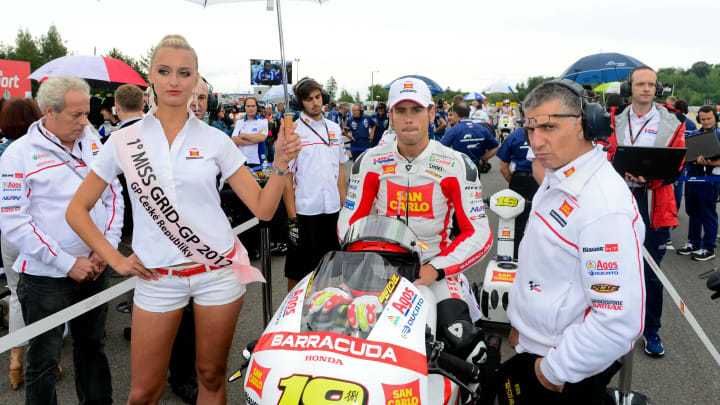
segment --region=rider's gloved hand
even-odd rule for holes
[[[353,300],[349,307],[347,316],[349,325],[354,329],[359,329],[363,331],[367,331],[373,327],[377,320],[377,316],[381,313],[383,308],[375,295],[364,295]]]
[[[291,217],[287,219],[288,227],[288,235],[289,239],[293,246],[298,247],[299,235],[298,221],[297,217]]]
[[[309,308],[311,314],[321,311],[324,315],[339,305],[347,305],[352,302],[353,298],[349,293],[341,289],[334,287],[328,287],[312,295]]]

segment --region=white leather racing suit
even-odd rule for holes
[[[430,286],[438,303],[447,298],[465,299],[462,286],[457,276],[487,254],[492,244],[492,234],[482,201],[481,186],[475,165],[463,154],[431,140],[423,152],[412,160],[399,155],[396,141],[369,149],[354,162],[348,187],[347,198],[338,219],[338,235],[342,239],[350,226],[359,219],[369,215],[374,206],[378,215],[400,216],[425,244],[423,254],[425,262],[445,271],[446,278]],[[457,217],[460,233],[455,239],[450,239],[453,212]]]

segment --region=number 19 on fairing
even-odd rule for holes
[[[294,375],[280,380],[278,387],[283,393],[277,405],[367,405],[368,399],[368,394],[366,388],[356,383],[335,379],[323,377],[314,377],[307,375]]]

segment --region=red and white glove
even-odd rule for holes
[[[312,295],[309,307],[310,313],[315,313],[320,311],[324,314],[326,314],[339,305],[345,304],[346,305],[351,303],[353,298],[349,293],[341,289],[334,287],[328,287]]]

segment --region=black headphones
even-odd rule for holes
[[[301,100],[296,96],[298,94],[300,89],[308,84],[314,84],[321,88],[322,100],[323,105],[329,104],[330,100],[329,94],[325,91],[319,83],[313,79],[308,77],[304,77],[297,83],[293,87],[293,92],[295,95],[292,96],[289,101],[289,106],[292,110],[300,112],[303,111],[303,105]]]
[[[622,82],[620,89],[620,95],[624,97],[632,97],[632,77],[635,71],[644,69],[653,70],[648,67],[644,66],[640,66],[635,68],[631,70],[627,77],[628,80]],[[655,87],[656,87],[655,96],[657,98],[662,97],[663,92],[664,88],[662,84],[659,80],[656,80]]]
[[[709,108],[712,110],[715,120],[715,124],[716,124],[720,123],[720,112],[718,112],[717,108],[713,106],[709,105],[705,105],[701,107],[696,116],[696,120],[700,125],[700,119],[699,114],[700,110],[704,109]],[[706,112],[708,111],[704,111],[702,112]]]
[[[606,112],[600,104],[591,102],[587,102],[588,97],[585,96],[583,87],[574,81],[567,79],[555,79],[546,83],[553,83],[561,86],[571,91],[579,97],[581,101],[581,112],[583,131],[585,139],[593,141],[604,140],[610,137],[613,131],[610,114]],[[527,127],[523,127],[523,132],[527,143],[530,144],[529,140]]]

